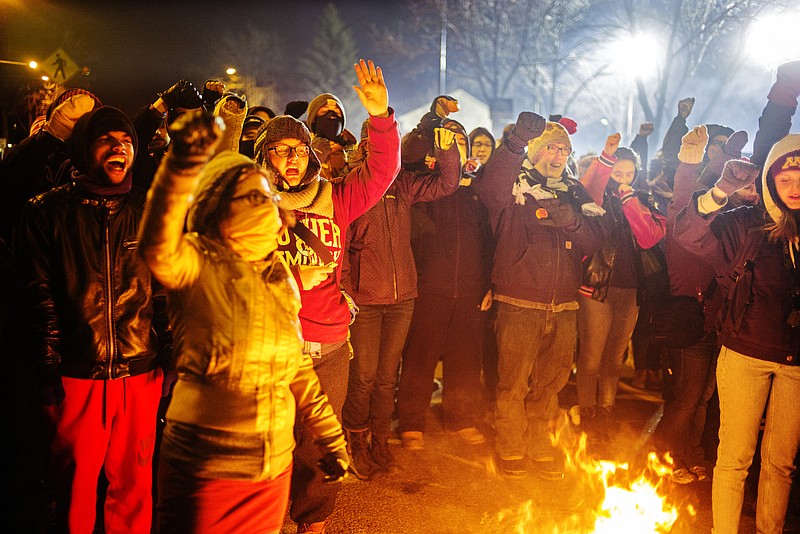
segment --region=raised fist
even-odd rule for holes
[[[429,110],[441,118],[447,118],[451,112],[452,113],[460,111],[460,106],[458,101],[450,95],[440,95],[434,99]]]
[[[615,133],[608,136],[603,150],[605,154],[610,156],[614,155],[618,147],[621,140],[621,133]]]
[[[639,134],[640,136],[645,137],[646,137],[652,134],[654,130],[654,126],[652,122],[645,122],[640,125]]]
[[[447,129],[439,127],[434,129],[434,146],[439,149],[445,151],[449,149],[455,141],[455,132]]]
[[[722,151],[729,156],[740,159],[742,150],[748,141],[748,135],[746,131],[742,130],[733,133],[722,147]]]
[[[681,145],[678,157],[681,162],[689,164],[699,164],[703,158],[708,140],[708,133],[705,125],[698,125],[688,132],[682,138]]]
[[[217,80],[207,80],[204,84],[202,95],[203,106],[209,111],[213,111],[217,101],[225,92],[226,86],[224,82]]]
[[[69,137],[76,122],[82,115],[94,109],[95,101],[92,97],[86,94],[76,94],[68,98],[54,109],[49,119],[45,124],[42,129],[60,140],[64,141]]]
[[[170,109],[180,108],[191,109],[199,108],[203,104],[201,96],[196,87],[188,80],[182,79],[162,93],[159,93],[159,96]]]
[[[759,173],[759,167],[743,160],[729,160],[724,167],[721,176],[714,186],[728,196],[754,182]]]
[[[695,101],[694,97],[689,97],[683,99],[678,102],[678,113],[682,118],[686,119],[690,114],[693,108]]]
[[[177,160],[190,160],[194,163],[205,161],[211,157],[221,139],[225,127],[222,119],[201,110],[183,113],[171,126],[169,132],[172,142],[171,156]]]
[[[513,130],[514,134],[527,144],[527,142],[540,136],[544,131],[546,124],[546,120],[538,114],[532,112],[524,111],[519,114]]]

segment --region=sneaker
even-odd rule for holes
[[[559,458],[549,457],[543,457],[541,458],[532,460],[532,464],[536,475],[543,479],[553,481],[564,479],[565,475],[563,463]]]
[[[407,431],[401,433],[401,441],[403,448],[410,450],[424,450],[424,444],[423,433],[419,431]]]
[[[709,478],[706,469],[702,466],[698,465],[696,466],[692,466],[687,470],[696,477],[697,481],[703,481]]]
[[[455,432],[458,438],[465,443],[471,445],[480,445],[485,443],[485,437],[474,427],[469,427],[467,428],[463,428]]]
[[[678,484],[685,485],[693,483],[698,480],[687,468],[681,468],[674,471],[671,477],[672,481]]]
[[[502,474],[508,477],[515,478],[522,478],[528,473],[523,459],[508,459],[498,458],[498,466]]]
[[[297,533],[311,533],[324,534],[326,531],[325,527],[327,522],[323,521],[322,522],[308,523],[302,523],[298,525]]]

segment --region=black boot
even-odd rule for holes
[[[400,468],[398,463],[395,459],[389,447],[388,438],[388,434],[373,434],[371,442],[371,453],[373,461],[381,468],[390,474],[394,474],[399,472]]]
[[[350,456],[350,470],[358,479],[366,481],[383,477],[386,473],[374,462],[370,454],[368,430],[357,431],[345,430]]]

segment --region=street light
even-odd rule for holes
[[[227,73],[230,77],[231,76],[235,75],[237,71],[235,68],[231,67],[226,69],[226,75]]]
[[[7,60],[0,59],[0,64],[7,64],[12,65],[27,66],[34,71],[38,67],[38,63],[36,61],[32,60],[28,62],[21,61]]]
[[[746,50],[751,57],[762,64],[768,69],[773,70],[783,63],[800,57],[800,42],[797,38],[797,30],[800,26],[800,11],[770,15],[760,18],[753,23],[748,33],[746,44]]]

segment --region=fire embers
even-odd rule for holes
[[[505,531],[514,533],[581,534],[633,533],[640,534],[674,532],[686,532],[696,513],[693,506],[679,501],[683,499],[678,492],[671,492],[672,459],[667,455],[660,459],[655,452],[617,451],[614,455],[607,450],[603,452],[603,456],[617,456],[613,459],[601,458],[600,453],[587,451],[587,437],[585,433],[576,434],[565,416],[551,435],[553,442],[564,452],[566,477],[563,481],[543,483],[532,477],[530,486],[521,482],[516,491],[530,492],[530,499],[515,508],[500,512],[498,519]],[[637,441],[636,436],[631,436],[630,444]]]

